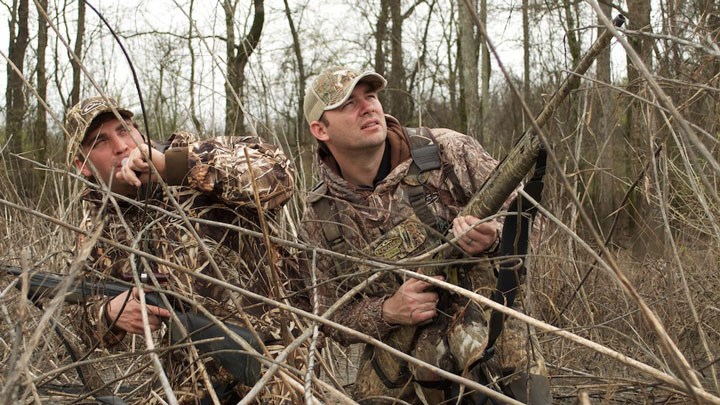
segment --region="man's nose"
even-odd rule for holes
[[[375,111],[375,105],[371,100],[363,99],[361,101],[361,111],[363,115]]]
[[[128,149],[128,146],[124,139],[114,134],[110,136],[113,148],[113,152],[117,154],[120,154],[124,152]]]

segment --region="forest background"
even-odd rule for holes
[[[0,112],[0,263],[36,265],[61,273],[75,236],[68,225],[76,225],[78,179],[67,168],[61,123],[66,109],[84,97],[105,92],[140,115],[140,96],[134,86],[131,65],[136,70],[147,115],[151,139],[161,140],[180,127],[204,136],[255,133],[282,146],[297,164],[299,192],[286,212],[289,224],[297,223],[303,209],[303,197],[314,182],[312,164],[314,145],[302,116],[302,99],[307,85],[324,66],[341,64],[378,71],[388,79],[388,88],[381,96],[386,111],[408,126],[449,127],[477,138],[495,158],[501,158],[531,125],[520,104],[524,101],[535,115],[607,24],[602,17],[623,13],[629,20],[544,130],[556,156],[550,163],[544,206],[547,218],[529,282],[535,305],[527,311],[538,320],[575,334],[569,338],[545,331],[539,335],[552,369],[554,391],[559,398],[595,397],[607,399],[678,400],[702,388],[709,395],[720,395],[718,360],[720,356],[720,231],[718,190],[720,125],[720,0],[555,1],[472,1],[479,18],[487,27],[487,38],[481,34],[461,0],[292,1],[284,0],[223,1],[101,2],[4,0],[1,10],[0,42],[6,80]],[[43,375],[48,366],[22,364],[12,352],[30,350],[37,357],[52,351],[53,341],[25,348],[20,331],[30,331],[39,314],[25,314],[32,321],[18,327],[18,295],[6,287],[12,280],[1,278],[0,350],[4,370]],[[610,348],[676,379],[675,383],[607,353]],[[91,5],[106,19],[127,50],[132,63],[127,63],[120,47]],[[580,344],[575,337],[584,337],[605,349]],[[492,55],[488,43],[499,49]]]

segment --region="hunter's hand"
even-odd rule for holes
[[[488,222],[480,223],[480,219],[472,216],[458,216],[453,221],[452,231],[455,237],[460,237],[456,242],[458,246],[471,256],[486,252],[497,246],[499,223],[493,220]]]
[[[138,187],[149,182],[151,170],[147,160],[149,146],[145,144],[141,144],[134,148],[127,157],[122,160],[122,169],[116,173],[116,178],[134,186]],[[165,155],[161,152],[153,148],[152,153],[152,160],[153,164],[162,177],[165,178]],[[159,180],[155,175],[153,181]]]
[[[139,300],[137,287],[133,289],[117,296],[108,302],[105,308],[107,321],[111,322],[117,318],[114,326],[129,333],[138,334],[143,334],[142,306]],[[169,318],[171,315],[168,310],[155,306],[147,305],[148,321],[148,325],[151,331],[157,330],[160,326],[162,322],[162,318]],[[127,298],[127,303],[120,314],[119,312]],[[130,294],[129,298],[126,297]]]
[[[431,319],[437,315],[436,307],[439,299],[437,292],[426,291],[433,284],[413,278],[410,278],[401,285],[394,295],[387,299],[383,302],[382,314],[384,321],[390,324],[409,325],[416,325]],[[439,280],[444,280],[442,274],[434,277]]]

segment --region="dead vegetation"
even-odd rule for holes
[[[558,403],[720,403],[720,199],[718,195],[720,124],[720,90],[717,4],[693,20],[675,16],[680,28],[662,35],[633,31],[623,34],[631,40],[653,40],[656,55],[629,63],[629,75],[618,82],[588,76],[545,131],[558,157],[550,166],[544,201],[546,218],[528,277],[529,308],[551,373],[554,396]],[[74,366],[80,363],[97,370],[110,390],[134,403],[153,401],[149,376],[155,375],[138,337],[133,358],[96,350],[86,359],[72,359],[54,328],[56,324],[71,341],[78,341],[65,316],[64,304],[37,309],[15,288],[18,279],[0,274],[0,403],[95,403],[83,385]],[[7,141],[0,149],[0,263],[63,274],[71,263],[78,222],[77,191],[83,185],[62,163],[46,164],[28,157],[30,153],[10,153]],[[317,401],[343,403],[351,383],[357,353],[333,346],[314,333],[312,321],[306,321],[301,348],[287,355],[307,367],[309,347],[319,350],[312,370],[284,368],[281,380],[288,398],[313,402],[305,396],[312,393]],[[485,119],[486,146],[496,156],[504,156],[518,135],[530,126],[517,101],[504,84],[491,95],[491,112]],[[312,182],[306,142],[302,148],[291,125],[272,127],[270,119],[259,131],[306,159],[300,163],[301,188],[285,219],[289,231],[296,227],[306,189]],[[451,127],[457,120],[457,107],[430,96],[417,102],[425,104],[424,121]],[[564,72],[552,66],[543,68],[525,100],[534,107],[553,89]],[[49,139],[50,161],[62,162],[62,135]],[[179,90],[169,104],[180,106]],[[297,240],[287,240],[297,250]],[[259,102],[264,108],[273,103]]]

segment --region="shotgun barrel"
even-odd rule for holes
[[[146,304],[165,308],[174,311],[175,315],[188,333],[188,338],[198,341],[195,345],[199,353],[209,355],[231,373],[242,384],[252,387],[260,378],[260,363],[253,355],[248,353],[226,333],[223,328],[202,314],[187,311],[182,305],[177,304],[172,308],[167,308],[163,301],[157,293],[145,293]],[[133,285],[113,282],[92,282],[85,280],[78,280],[71,284],[68,290],[63,296],[64,301],[73,304],[83,304],[91,297],[99,296],[115,297],[131,289]],[[59,293],[58,287],[66,276],[50,273],[36,272],[29,275],[28,282],[29,286],[27,298],[34,302],[44,298],[52,298]],[[231,323],[224,323],[225,327],[251,345],[256,351],[260,351],[260,345],[249,330]],[[169,322],[170,340],[172,344],[183,343],[187,341],[180,331],[177,323]],[[22,268],[6,265],[0,265],[0,272],[20,277],[23,273]],[[16,287],[21,289],[21,283],[17,282]]]

